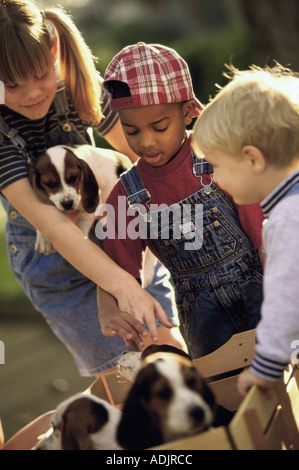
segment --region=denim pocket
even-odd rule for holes
[[[180,238],[172,238],[173,233],[178,231],[177,227],[170,227],[168,239],[163,239],[163,232],[158,234],[161,239],[159,243],[152,242],[159,252],[162,259],[167,260],[168,269],[191,274],[199,271],[207,272],[221,265],[242,251],[244,246],[244,236],[225,216],[219,209],[212,208],[204,212],[203,217],[203,223],[201,226],[197,220],[192,218],[189,223],[190,227],[194,227],[195,230],[182,233]]]
[[[35,237],[22,235],[23,236],[10,236],[8,240],[8,253],[10,266],[13,272],[27,293],[30,285],[30,290],[37,289],[48,290],[53,293],[60,291],[67,290],[73,291],[80,284],[87,282],[86,278],[63,258],[60,254],[56,252],[49,255],[41,254],[35,251]]]
[[[7,247],[9,263],[14,274],[20,280],[24,279],[27,271],[31,269],[31,266],[35,264],[35,258],[37,254],[34,249],[35,240],[35,236],[26,236],[13,236],[7,237]]]

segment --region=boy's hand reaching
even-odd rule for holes
[[[127,347],[131,346],[134,341],[141,349],[144,345],[143,341],[143,337],[147,336],[147,332],[141,323],[137,320],[130,314],[124,311],[121,311],[117,306],[104,314],[99,312],[99,319],[101,326],[102,332],[104,336],[113,336],[117,335],[121,336],[124,340]]]
[[[143,338],[148,334],[145,328],[146,324],[153,342],[158,341],[157,327],[155,317],[156,316],[166,328],[172,328],[173,326],[169,321],[161,305],[137,283],[133,298],[128,295],[128,291],[124,291],[123,295],[119,295],[117,300],[106,292],[99,288],[98,289],[99,320],[101,325],[102,331],[105,336],[113,336],[117,334],[123,338],[127,346],[131,346],[133,340],[139,347],[143,347]]]
[[[126,294],[124,298],[119,294],[118,301],[119,308],[123,311],[130,312],[139,323],[144,326],[146,324],[153,342],[158,341],[157,327],[155,317],[159,319],[163,326],[167,328],[172,328],[173,326],[169,321],[162,307],[148,292],[138,285],[139,292],[136,289],[134,300]]]

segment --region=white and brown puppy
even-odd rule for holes
[[[213,424],[217,407],[213,393],[194,367],[188,355],[174,347],[166,345],[158,346],[154,345],[148,348],[138,357],[138,353],[133,356],[133,365],[129,370],[129,374],[124,374],[132,379],[139,362],[140,368],[123,407],[123,411],[118,430],[117,436],[119,444],[126,449],[144,449],[201,432],[209,428]],[[120,368],[120,373],[125,372],[125,368]],[[128,372],[128,359],[125,365]]]
[[[89,394],[82,393],[74,396],[66,400],[59,405],[52,416],[52,428],[45,436],[41,436],[40,440],[33,450],[117,450],[121,449],[116,440],[116,434],[121,412],[104,400]]]
[[[122,172],[129,168],[132,164],[129,158],[122,154],[112,150],[99,148],[87,145],[73,147],[67,146],[56,146],[39,155],[37,159],[29,168],[29,178],[32,186],[39,198],[45,203],[54,205],[61,211],[79,211],[75,224],[82,230],[86,237],[94,220],[94,212],[99,203],[104,203]],[[38,231],[35,250],[48,255],[55,250],[51,244]]]

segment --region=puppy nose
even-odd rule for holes
[[[196,407],[192,407],[189,412],[190,417],[193,419],[195,425],[200,424],[203,422],[204,418],[204,412],[203,408],[199,406],[194,406]]]
[[[61,205],[64,209],[65,210],[71,210],[73,207],[73,200],[65,200],[67,201],[63,201],[62,200]]]

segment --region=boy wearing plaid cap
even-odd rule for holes
[[[122,175],[107,201],[107,235],[104,241],[105,251],[122,267],[139,279],[142,266],[142,255],[147,245],[170,271],[174,285],[181,327],[189,352],[193,358],[208,354],[222,345],[234,334],[255,327],[260,318],[260,306],[262,299],[262,270],[257,250],[260,245],[261,222],[262,217],[258,206],[236,208],[231,199],[212,182],[212,169],[208,163],[196,157],[190,148],[191,134],[186,128],[203,108],[194,95],[189,69],[185,61],[172,49],[159,45],[138,44],[124,48],[112,61],[105,72],[104,86],[110,97],[111,108],[117,110],[129,145],[140,158],[132,168]],[[119,311],[109,294],[99,291],[99,317],[104,335],[118,334],[126,340],[138,341],[144,319],[131,317]],[[132,227],[137,227],[137,219],[139,234],[133,233]]]

